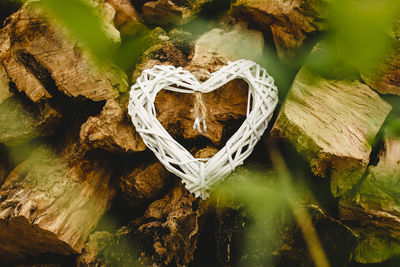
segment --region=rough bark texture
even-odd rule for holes
[[[90,233],[95,228],[103,213],[109,208],[110,202],[115,193],[115,189],[109,185],[113,169],[109,159],[104,155],[94,153],[85,155],[80,147],[71,138],[60,151],[50,146],[42,145],[33,152],[27,160],[15,168],[9,175],[0,189],[0,234],[2,238],[0,245],[0,258],[4,261],[22,261],[29,257],[35,257],[45,253],[67,255],[80,253],[85,241]],[[20,232],[24,233],[22,238]]]
[[[132,35],[140,31],[145,29],[145,27],[140,21],[140,17],[138,13],[129,0],[106,0],[112,6],[115,11],[114,22],[115,27],[118,29],[122,36],[127,36]]]
[[[128,227],[137,241],[146,252],[146,257],[151,258],[153,262],[162,265],[175,264],[178,266],[186,266],[193,260],[199,236],[209,207],[209,203],[200,199],[196,199],[192,194],[188,192],[177,178],[174,185],[164,197],[152,203],[145,212],[144,216],[131,222]],[[195,157],[211,157],[219,150],[214,147],[207,147],[198,150],[194,154]]]
[[[9,18],[5,27],[0,30],[0,107],[1,111],[0,126],[0,142],[11,144],[18,144],[39,136],[44,136],[52,134],[55,127],[60,122],[65,106],[74,98],[82,99],[86,98],[94,101],[107,100],[117,97],[120,91],[126,91],[127,87],[126,75],[120,70],[110,65],[99,68],[93,66],[88,54],[77,42],[70,40],[62,29],[48,20],[35,2],[27,2],[21,9]],[[118,41],[119,37],[118,31],[110,24],[104,23],[111,39]],[[106,5],[97,5],[98,13],[114,12],[108,9]],[[106,22],[106,14],[103,18]]]
[[[375,137],[389,112],[392,107],[385,102],[372,90],[367,86],[356,81],[342,80],[330,80],[313,73],[306,67],[302,67],[295,79],[291,89],[280,111],[272,131],[275,137],[282,138],[292,143],[295,147],[309,162],[313,172],[317,175],[324,177],[331,177],[331,190],[333,195],[337,197],[349,190],[360,180],[367,167],[371,150],[369,143]]]
[[[348,221],[355,221],[364,226],[370,226],[366,230],[361,227],[357,228],[361,233],[362,239],[355,253],[355,259],[360,262],[367,263],[382,262],[393,256],[400,247],[400,189],[398,185],[400,178],[400,139],[386,138],[382,149],[379,156],[379,161],[376,166],[370,166],[366,177],[360,184],[355,191],[342,197],[339,203],[340,219]]]
[[[378,92],[382,94],[389,94],[400,95],[400,42],[398,41],[393,48],[387,51],[385,56],[382,62],[378,66],[377,70],[371,71],[361,71],[361,75],[364,81],[372,88]]]
[[[148,257],[151,257],[153,261],[161,265],[175,264],[179,266],[186,265],[193,260],[194,253],[201,228],[205,218],[208,204],[196,198],[186,190],[180,182],[177,182],[173,189],[163,198],[152,203],[148,208],[143,217],[132,222],[129,226],[132,230],[139,243],[143,246],[148,253]]]
[[[151,24],[162,25],[169,25],[173,24],[180,25],[186,23],[195,18],[200,11],[203,6],[212,1],[210,0],[157,0],[155,1],[148,1],[143,5],[142,10],[143,14],[142,14],[144,21]]]
[[[126,91],[127,85],[125,75],[117,69],[107,65],[102,70],[91,65],[87,54],[78,43],[69,40],[61,28],[49,22],[34,3],[28,3],[16,13],[12,17],[11,21],[3,30],[9,39],[6,43],[13,44],[6,50],[3,45],[1,51],[3,64],[11,81],[15,83],[18,91],[23,92],[34,102],[44,99],[56,97],[55,86],[65,95],[75,97],[82,96],[96,101],[111,99],[117,97],[120,91]],[[114,31],[118,32],[109,25],[110,31],[110,38],[116,39]]]
[[[122,191],[124,197],[128,202],[132,206],[136,206],[143,203],[144,200],[154,199],[161,194],[160,193],[164,191],[169,183],[171,174],[166,170],[162,163],[158,161],[150,164],[143,164],[140,166],[135,168],[127,174],[122,176],[120,179],[119,185]]]
[[[296,56],[299,49],[308,38],[318,33],[327,29],[327,24],[326,20],[328,11],[327,4],[331,1],[323,0],[313,0],[309,1],[297,0],[267,0],[263,1],[257,0],[238,0],[232,5],[231,12],[232,16],[243,19],[254,24],[265,33],[271,33],[278,55],[282,59],[287,60]]]
[[[90,117],[81,127],[80,136],[81,143],[88,149],[102,148],[102,149],[113,152],[129,152],[142,151],[147,149],[140,136],[135,130],[128,114],[127,115],[126,101],[121,103],[119,100],[113,100],[106,101],[106,103],[100,115]]]

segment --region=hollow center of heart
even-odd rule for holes
[[[195,94],[180,93],[167,90],[162,90],[156,95],[155,103],[157,118],[171,136],[187,149],[194,156],[198,158],[202,156],[195,155],[198,150],[207,146],[214,147],[218,149],[224,146],[226,142],[238,129],[246,118],[246,114],[248,97],[248,85],[244,80],[236,79],[209,93],[203,94],[199,93]],[[206,131],[202,135],[197,129],[193,129],[193,125],[197,117],[205,120],[207,127]],[[203,130],[203,124],[201,121],[201,126]]]

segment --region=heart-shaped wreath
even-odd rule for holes
[[[196,196],[204,199],[209,196],[209,192],[216,183],[222,180],[246,159],[250,154],[268,126],[269,121],[278,102],[278,91],[273,79],[264,68],[249,60],[239,60],[234,62],[230,62],[219,70],[213,73],[207,81],[201,83],[188,71],[171,66],[163,66],[157,65],[150,69],[144,70],[142,74],[131,88],[128,109],[133,124],[147,146],[168,170],[181,178],[186,188]],[[157,93],[163,89],[183,93],[208,93],[235,79],[242,79],[249,84],[247,111],[247,118],[234,135],[229,139],[224,147],[211,158],[207,159],[196,158],[174,139],[170,135],[156,118],[156,111],[154,103]]]

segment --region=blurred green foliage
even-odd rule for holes
[[[333,58],[347,62],[361,71],[369,70],[377,65],[394,40],[389,34],[394,22],[398,16],[400,9],[400,2],[397,0],[337,0],[333,2],[331,10],[329,13],[328,23],[331,30],[325,38]]]
[[[66,27],[73,36],[77,39],[95,55],[97,59],[103,60],[110,56],[111,53],[114,48],[110,38],[107,37],[104,31],[103,24],[100,18],[93,9],[87,2],[80,0],[70,0],[66,1],[52,0],[42,0],[42,4],[46,7],[58,21]]]
[[[104,19],[99,9],[96,10],[95,6],[101,4],[102,1],[92,0],[71,0],[67,1],[51,0],[41,0],[40,2],[43,8],[59,23],[65,27],[72,37],[79,41],[90,52],[94,59],[98,64],[102,64],[110,62],[114,63],[122,69],[128,71],[132,69],[141,53],[144,51],[148,43],[145,37],[147,32],[145,28],[141,28],[139,32],[135,35],[126,37],[121,44],[115,44],[107,34],[107,30],[104,26]]]

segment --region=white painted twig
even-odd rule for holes
[[[215,73],[205,82],[201,83],[188,71],[170,66],[155,66],[151,69],[145,70],[131,88],[128,109],[132,122],[146,144],[169,171],[180,177],[188,190],[198,197],[207,198],[210,191],[216,183],[223,179],[245,160],[249,156],[266,129],[278,102],[277,88],[274,84],[274,80],[266,71],[254,62],[247,60],[239,60],[234,62],[230,62]],[[183,93],[192,93],[197,92],[208,93],[235,79],[244,79],[249,85],[247,112],[247,118],[238,130],[227,142],[225,146],[210,159],[201,159],[195,158],[181,145],[172,138],[157,119],[154,101],[158,92],[163,89]]]

